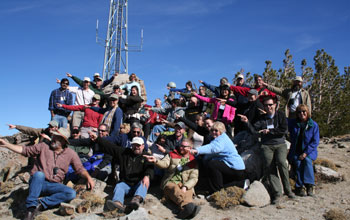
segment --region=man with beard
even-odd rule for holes
[[[95,184],[92,178],[84,168],[77,154],[71,149],[67,147],[68,141],[69,133],[65,128],[61,128],[57,131],[53,132],[53,136],[50,145],[43,142],[35,145],[25,147],[18,145],[9,144],[4,140],[0,138],[0,146],[27,157],[31,157],[36,156],[36,161],[31,171],[31,177],[29,183],[29,194],[26,200],[26,205],[27,211],[25,219],[34,219],[41,211],[58,205],[63,202],[68,202],[76,197],[76,192],[71,188],[62,184],[70,164],[80,176],[87,179],[87,186],[92,189]],[[40,197],[41,193],[44,197]]]
[[[275,87],[264,82],[263,83],[267,88],[268,89],[277,94],[281,96],[287,100],[287,103],[285,107],[285,113],[287,118],[290,119],[296,118],[296,109],[298,105],[303,104],[307,105],[310,112],[311,114],[311,98],[308,92],[308,91],[303,88],[303,81],[302,77],[298,76],[297,76],[293,79],[293,83],[291,88],[282,89],[280,88]]]

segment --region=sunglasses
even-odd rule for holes
[[[304,113],[304,114],[308,112],[305,110],[300,110],[302,111],[297,111],[297,113],[302,114],[300,113]]]
[[[142,132],[138,131],[131,131],[136,134],[140,134]]]
[[[69,83],[61,83],[61,85],[69,85]]]
[[[270,107],[274,105],[275,104],[264,104],[264,106],[269,106]]]
[[[217,129],[212,129],[209,131],[214,132],[219,132],[219,130]]]
[[[107,132],[107,130],[102,130],[100,129],[97,131],[102,132]]]

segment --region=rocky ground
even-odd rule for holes
[[[332,219],[336,220],[345,219],[350,219],[350,188],[349,184],[350,174],[350,136],[345,136],[332,139],[323,139],[319,147],[319,158],[324,158],[333,162],[338,173],[336,178],[325,180],[318,176],[318,178],[315,197],[298,197],[295,199],[289,199],[285,196],[279,205],[267,205],[263,207],[250,207],[244,204],[234,206],[224,209],[216,208],[213,202],[208,202],[204,197],[199,196],[195,199],[195,203],[201,205],[201,211],[194,219],[223,219],[227,220],[260,219],[284,219],[307,220]],[[11,153],[4,149],[0,149],[0,182],[1,186],[0,195],[0,219],[19,219],[23,217],[24,213],[24,203],[27,193],[27,182],[30,176],[19,166],[26,163],[26,158]],[[104,200],[100,198],[112,191],[112,187],[106,186],[100,181],[95,194],[87,193],[83,190],[78,190],[81,198],[73,200],[64,210],[73,214],[69,216],[63,216],[59,208],[54,209],[43,212],[37,219],[106,219],[119,218],[113,213],[107,213],[103,214],[103,208]],[[134,212],[126,216],[118,217],[121,219],[175,219],[176,207],[170,203],[161,202],[161,194],[157,189],[151,188],[150,193],[147,195],[145,204],[140,208],[138,212]]]

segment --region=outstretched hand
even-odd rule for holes
[[[11,124],[7,124],[9,127],[9,129],[15,129],[16,127],[16,125]]]
[[[72,75],[73,74],[71,74],[67,72],[66,74],[68,78],[69,76],[71,79]]]
[[[153,156],[147,155],[143,155],[143,157],[145,157],[147,161],[151,163],[154,163],[158,160]]]
[[[248,119],[245,115],[239,114],[236,115],[239,116],[242,122],[247,123],[248,123]]]

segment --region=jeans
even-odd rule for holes
[[[295,169],[295,170],[297,177],[296,183],[296,187],[301,187],[307,184],[315,185],[314,171],[313,168],[312,161],[311,159],[307,157],[303,160],[299,160],[297,155],[294,155],[293,159],[292,164]]]
[[[149,141],[153,143],[157,140],[157,135],[156,137],[155,133],[160,133],[165,131],[166,129],[166,127],[165,126],[160,124],[161,125],[155,125],[153,128],[151,133],[149,137]]]
[[[67,117],[59,115],[56,114],[52,119],[53,120],[57,121],[59,125],[59,127],[67,128],[68,121]]]
[[[145,198],[147,193],[147,189],[140,181],[139,183],[133,186],[130,186],[124,182],[119,182],[116,186],[114,190],[114,195],[112,200],[114,201],[118,201],[122,204],[124,204],[124,199],[125,195],[127,195],[133,193],[133,197],[137,195],[142,197],[143,200]]]
[[[64,185],[60,183],[48,182],[45,178],[45,173],[38,171],[30,178],[29,185],[29,194],[26,200],[26,208],[32,207],[36,207],[40,202],[45,209],[55,206],[63,202],[68,202],[76,197],[76,192],[71,188]],[[45,196],[39,200],[39,195]]]
[[[291,189],[289,179],[289,174],[287,165],[286,161],[287,155],[287,148],[286,144],[279,144],[277,145],[262,145],[261,147],[263,155],[264,161],[264,176],[267,178],[271,185],[272,197],[276,198],[282,195],[282,190],[279,177],[278,178],[277,167],[283,186],[284,192],[287,194],[291,193]]]

